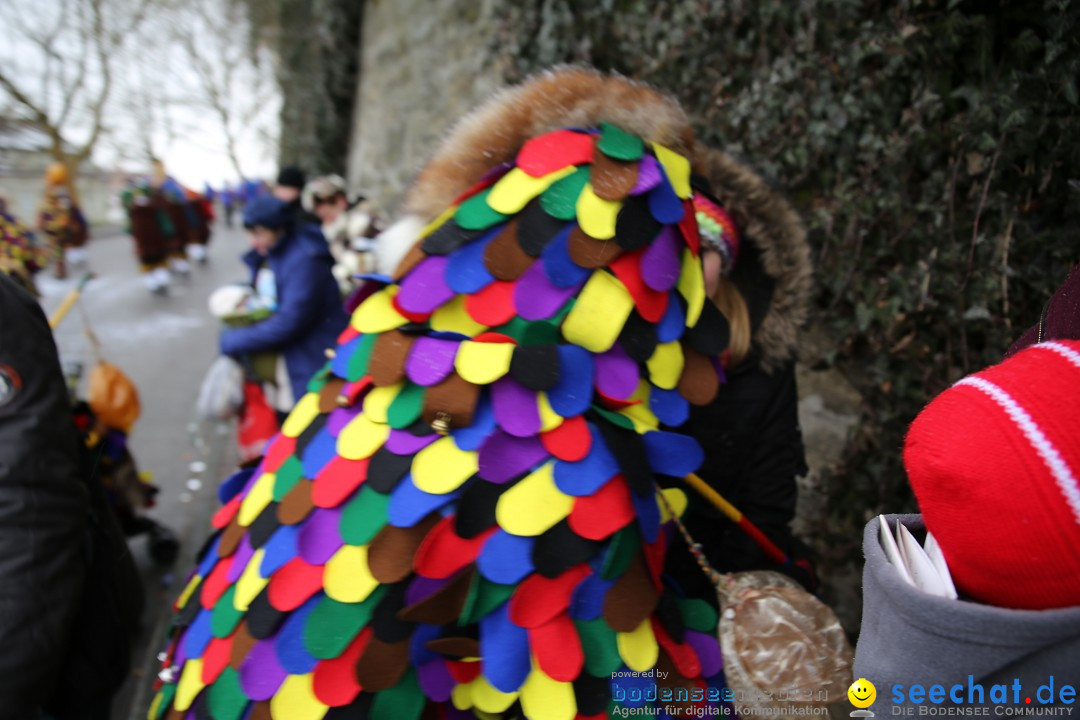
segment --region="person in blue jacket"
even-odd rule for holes
[[[337,283],[331,272],[334,261],[318,227],[296,222],[286,203],[272,196],[264,195],[255,198],[245,206],[243,218],[253,248],[241,258],[251,270],[252,284],[259,288],[267,287],[275,297],[276,310],[267,318],[250,326],[225,330],[220,337],[220,349],[223,354],[235,357],[265,352],[277,352],[284,361],[285,377],[279,383],[278,392],[283,394],[274,404],[280,409],[288,408],[305,393],[308,380],[326,361],[325,349],[335,347],[337,337],[347,324],[348,317],[342,306]],[[272,282],[267,282],[266,270],[272,273]]]

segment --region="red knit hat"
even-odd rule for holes
[[[1080,341],[1056,341],[1030,347],[1002,363],[965,378],[933,400],[914,421],[905,440],[904,462],[927,527],[939,542],[958,589],[975,600],[1006,608],[1046,609],[1080,605]]]

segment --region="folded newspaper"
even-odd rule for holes
[[[895,527],[895,532],[890,529],[886,518],[882,514],[879,518],[881,541],[888,559],[906,582],[925,592],[937,596],[954,599],[958,596],[944,557],[939,546],[931,533],[927,530],[925,542],[921,546],[910,531],[897,520]]]

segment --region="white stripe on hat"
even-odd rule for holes
[[[1056,341],[1052,341],[1039,344],[1032,347],[1050,350],[1059,354],[1078,368],[1080,368],[1080,354],[1068,346]]]
[[[1080,525],[1080,487],[1068,464],[1064,460],[1057,449],[1038,426],[1028,412],[1017,403],[1007,392],[997,385],[977,376],[968,376],[957,382],[954,387],[964,385],[974,387],[987,395],[1005,410],[1011,420],[1018,426],[1050,471],[1073,512],[1076,522]]]

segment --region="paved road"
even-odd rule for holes
[[[181,557],[172,568],[157,568],[148,556],[145,537],[133,538],[130,543],[146,584],[148,602],[143,635],[137,648],[132,676],[114,703],[113,720],[144,718],[150,699],[150,687],[157,669],[155,657],[161,645],[171,605],[209,528],[208,521],[216,506],[216,486],[236,465],[232,427],[204,426],[194,422],[193,403],[203,375],[216,355],[217,321],[208,315],[206,297],[221,284],[244,279],[244,269],[237,257],[247,248],[242,230],[228,230],[219,224],[212,240],[208,265],[194,268],[189,279],[176,282],[167,297],[151,296],[139,278],[130,238],[124,235],[96,236],[89,246],[90,268],[95,274],[82,293],[81,304],[103,348],[104,357],[131,377],[140,392],[142,414],[130,438],[130,446],[140,469],[150,471],[161,489],[157,506],[147,514],[176,531],[182,542]],[[95,358],[83,331],[81,312],[74,308],[55,332],[62,360],[83,361],[87,376]],[[76,282],[38,276],[47,315],[60,304]]]

